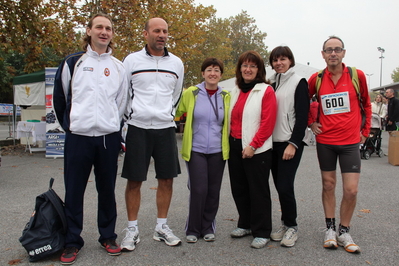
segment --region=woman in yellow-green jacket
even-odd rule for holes
[[[202,63],[201,70],[204,82],[189,88],[184,92],[176,114],[177,117],[187,113],[182,145],[182,157],[187,163],[187,167],[189,175],[188,183],[188,187],[190,191],[190,197],[189,212],[186,224],[186,239],[188,243],[196,243],[199,237],[203,237],[205,241],[215,241],[215,219],[219,205],[219,198],[222,179],[226,161],[229,155],[228,126],[228,114],[230,99],[230,94],[226,91],[221,89],[218,85],[223,73],[223,63],[219,60],[215,58],[208,58]]]

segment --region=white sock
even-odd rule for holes
[[[161,229],[163,224],[166,224],[167,222],[167,218],[157,218],[157,222],[156,229]]]
[[[136,227],[137,232],[138,230],[138,221],[136,220],[132,221],[128,221],[128,227],[134,227],[132,226]]]

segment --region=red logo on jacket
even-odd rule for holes
[[[110,70],[107,68],[104,69],[104,74],[105,76],[109,76],[110,74]]]

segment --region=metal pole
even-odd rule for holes
[[[383,58],[382,53],[381,51],[381,58],[380,56],[381,61],[380,74],[380,88],[382,85],[382,62]]]
[[[385,49],[380,47],[377,47],[378,50],[381,54],[380,58],[381,60],[380,75],[380,88],[382,85],[382,61],[384,57],[383,56],[384,51],[385,53]]]

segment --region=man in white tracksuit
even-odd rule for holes
[[[174,120],[175,110],[179,102],[182,90],[184,71],[183,63],[180,59],[168,51],[165,47],[168,36],[168,24],[162,18],[152,18],[145,24],[144,34],[147,44],[142,50],[131,54],[125,58],[124,63],[127,73],[130,86],[127,113],[128,132],[126,138],[126,154],[121,177],[128,179],[125,193],[128,221],[126,235],[121,244],[122,249],[128,251],[134,250],[136,245],[140,241],[137,221],[141,198],[140,193],[142,182],[146,180],[151,156],[154,160],[155,170],[158,183],[156,199],[157,207],[157,222],[153,238],[158,241],[163,241],[170,246],[180,245],[181,240],[175,236],[167,224],[167,215],[171,200],[173,188],[173,178],[180,174]]]
[[[122,117],[126,108],[127,92],[128,86],[124,66],[119,60],[112,56],[112,38],[114,33],[111,18],[104,14],[97,14],[90,21],[87,27],[84,42],[84,51],[67,56],[60,66],[56,74],[53,97],[53,103],[58,121],[66,133],[64,152],[65,211],[68,227],[66,238],[65,249],[60,259],[62,264],[68,265],[74,263],[77,255],[85,243],[80,235],[83,228],[83,202],[85,190],[93,165],[98,196],[98,229],[100,234],[99,243],[105,248],[109,255],[119,255],[122,251],[116,243],[115,225],[117,216],[115,196],[115,184],[118,165],[118,157],[121,146],[120,126]]]

